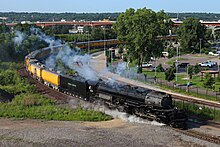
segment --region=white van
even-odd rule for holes
[[[162,56],[164,57],[168,57],[169,53],[167,52],[162,52]]]

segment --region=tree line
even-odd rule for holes
[[[122,13],[40,13],[34,12],[30,13],[26,12],[19,12],[21,13],[15,12],[0,12],[0,16],[3,17],[7,17],[7,20],[0,20],[0,22],[14,22],[29,21],[33,22],[40,21],[59,21],[62,19],[69,21],[77,20],[78,21],[82,20],[91,21],[96,21],[100,20],[107,19],[114,21],[118,18],[117,17]],[[198,19],[201,20],[212,21],[216,21],[220,19],[220,14],[216,13],[171,13],[167,12],[166,14],[170,17],[173,18],[177,18],[177,16],[179,20],[185,20],[185,19],[193,17]]]

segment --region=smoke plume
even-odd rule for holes
[[[59,40],[55,40],[55,38],[47,35],[40,31],[40,29],[33,27],[29,30],[31,30],[31,33],[38,36],[40,40],[43,40],[48,43],[50,48],[53,48],[53,46],[61,45],[61,40],[57,39]]]
[[[111,110],[109,109],[102,103],[101,102],[97,104],[90,103],[83,101],[82,101],[78,99],[73,99],[69,102],[72,107],[73,108],[75,109],[79,107],[79,106],[82,107],[87,110],[93,110],[97,111],[102,112],[113,117],[113,118],[117,118],[122,120],[126,122],[133,123],[139,123],[151,125],[160,126],[166,125],[155,121],[149,121],[133,115],[130,115],[124,112],[120,112],[116,110]]]
[[[58,53],[54,54],[47,58],[45,62],[47,67],[51,68],[55,68],[56,66],[57,61],[61,61],[65,66],[78,72],[78,74],[88,80],[98,80],[99,78],[97,74],[90,68],[89,63],[91,56],[87,54],[83,55],[81,55],[79,50],[75,49],[77,50],[72,49],[67,45],[66,44],[63,48],[58,51]],[[61,70],[65,70],[63,69],[58,69]]]
[[[25,37],[25,34],[19,31],[15,31],[15,33],[14,42],[15,46],[20,46]]]

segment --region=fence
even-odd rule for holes
[[[127,78],[140,81],[141,82],[142,82],[159,85],[169,87],[167,88],[172,89],[179,92],[188,94],[199,97],[207,98],[207,99],[220,101],[220,92],[218,91],[212,91],[214,90],[200,88],[192,85],[191,86],[187,86],[186,84],[183,85],[177,84],[174,82],[169,82],[165,80],[155,78],[148,75],[144,74],[137,73],[131,70],[122,70],[122,72],[118,72],[114,67],[110,67],[110,70],[111,72],[119,74],[124,77]]]
[[[219,122],[220,118],[220,110],[218,108],[202,105],[189,102],[188,102],[181,100],[174,99],[173,101],[173,105],[181,109],[183,109],[190,113],[191,114],[193,114],[201,117],[201,116],[206,119],[211,119],[218,120]]]

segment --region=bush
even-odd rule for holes
[[[164,72],[164,67],[163,69],[162,64],[160,64],[156,67],[156,71],[159,72]]]
[[[53,103],[55,102],[49,99],[46,99],[46,98],[39,94],[25,93],[23,94],[17,95],[11,103],[13,105],[28,106],[38,106],[51,105],[55,104]]]

